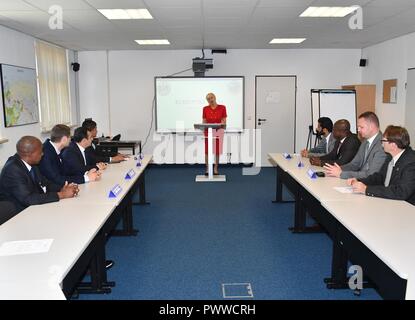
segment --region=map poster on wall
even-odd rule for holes
[[[35,123],[39,122],[39,114],[37,92],[36,70],[34,69],[1,64],[1,76],[2,96],[4,115],[5,127],[11,127]]]

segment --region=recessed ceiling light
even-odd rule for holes
[[[310,7],[305,10],[300,16],[301,17],[344,17],[353,12],[357,10],[359,8],[356,6],[351,6],[347,7]]]
[[[107,19],[114,20],[138,19],[153,19],[153,18],[147,9],[97,9],[100,13],[104,15]]]
[[[307,39],[305,38],[275,38],[268,43],[273,44],[297,44],[301,43]]]
[[[166,39],[150,39],[146,40],[134,40],[140,45],[168,45],[171,43]]]

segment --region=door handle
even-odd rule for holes
[[[262,122],[266,122],[268,120],[266,119],[260,119],[259,117],[258,121],[258,125],[262,125]]]

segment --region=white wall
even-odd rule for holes
[[[121,133],[125,139],[144,139],[149,128],[154,90],[154,77],[168,75],[191,67],[191,58],[202,55],[200,51],[185,50],[181,51],[157,51],[138,50],[134,51],[108,51],[108,69],[106,51],[79,52],[79,60],[81,64],[80,81],[80,102],[81,118],[92,117],[97,118],[100,132],[115,134]],[[300,49],[298,50],[229,50],[227,55],[214,55],[214,69],[207,72],[207,75],[223,76],[238,75],[245,76],[245,127],[255,128],[255,75],[297,75],[297,151],[305,146],[308,133],[308,127],[311,121],[311,105],[310,88],[339,88],[345,84],[361,83],[361,70],[358,65],[362,50],[326,49]],[[152,152],[156,143],[150,141],[145,152]],[[182,75],[192,75],[191,71]],[[108,96],[108,78],[110,91]],[[111,111],[106,110],[109,104]]]
[[[99,51],[92,54],[85,54],[85,52],[78,52],[78,60],[81,65],[79,73],[78,71],[79,81],[79,98],[81,106],[80,109],[80,123],[86,118],[92,117],[98,124],[99,133],[109,134],[110,121],[109,110],[108,74],[107,63],[107,53],[104,51]]]
[[[35,63],[34,40],[33,38],[0,26],[0,42],[2,44],[0,51],[0,63],[15,65],[24,67],[35,68]],[[3,123],[0,127],[0,137],[9,139],[8,143],[0,145],[0,165],[3,165],[9,156],[15,153],[15,145],[20,136],[27,135],[31,135],[40,136],[40,126],[37,124],[33,124],[24,126],[5,128],[4,120],[3,103],[1,95],[0,96],[1,121]]]
[[[72,69],[71,63],[75,62],[77,60],[76,58],[76,54],[77,53],[72,50],[67,50],[68,54],[69,76],[69,87],[70,93],[71,113],[72,123],[74,124],[78,124],[79,122],[79,109],[77,97],[76,86],[76,81],[77,76],[76,74]]]
[[[24,67],[35,68],[35,54],[34,43],[35,39],[32,37],[16,31],[0,26],[0,43],[2,44],[0,48],[0,63],[15,65]],[[41,138],[41,140],[45,139],[48,135],[41,135],[40,130],[40,124],[34,124],[15,127],[5,128],[3,110],[3,104],[1,94],[0,95],[0,114],[1,120],[0,131],[0,137],[9,139],[9,142],[0,145],[0,166],[4,165],[7,158],[15,153],[15,145],[18,139],[25,135],[32,135]],[[76,121],[77,118],[76,107],[75,91],[71,90],[72,115]],[[70,82],[71,86],[74,85],[74,75],[71,71],[70,78],[71,76]],[[69,63],[73,57],[73,52],[69,52]]]
[[[377,93],[376,102],[376,111],[380,119],[382,130],[389,124],[401,125],[405,125],[405,117],[406,91],[405,86],[407,79],[407,69],[415,67],[415,33],[397,38],[363,49],[363,57],[368,59],[368,66],[362,69],[362,82],[376,84]],[[383,81],[389,79],[394,79],[398,79],[398,95],[397,104],[385,104],[382,102],[383,92]]]

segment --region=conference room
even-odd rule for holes
[[[219,312],[196,307],[198,302],[211,300],[216,304],[244,304],[251,308],[232,309],[232,313],[255,315],[255,305],[261,300],[415,300],[415,258],[412,247],[415,225],[415,107],[415,2],[411,0],[298,0],[0,0],[0,63],[2,124],[0,130],[0,300],[153,300],[153,306],[165,306],[164,301],[194,301],[193,314]],[[167,307],[158,315],[176,314]]]

